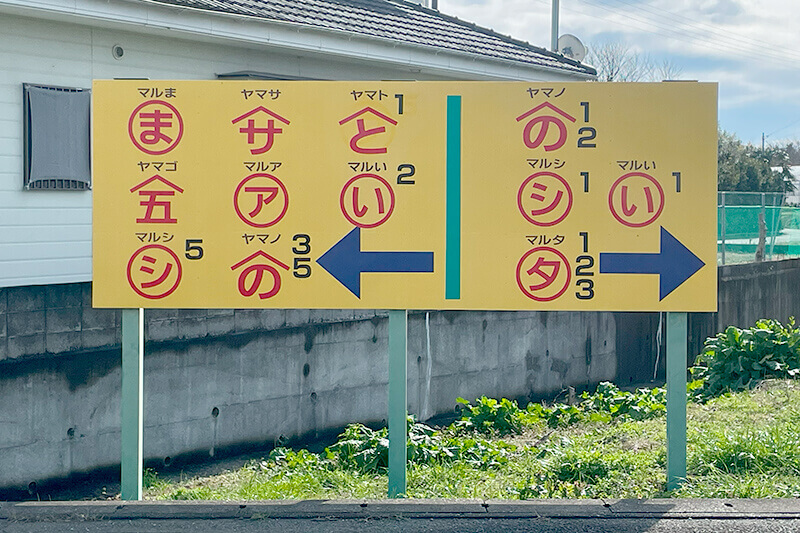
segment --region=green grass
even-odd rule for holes
[[[768,381],[753,390],[723,395],[703,403],[688,404],[688,480],[676,493],[667,493],[665,486],[665,420],[663,416],[641,420],[626,416],[610,419],[583,415],[578,422],[550,428],[547,420],[526,414],[519,417],[522,432],[492,431],[490,423],[470,428],[468,424],[457,424],[433,434],[420,433],[436,454],[415,453],[416,460],[409,466],[407,496],[415,498],[503,498],[507,499],[562,498],[742,497],[747,498],[800,497],[800,409],[800,383],[793,381]],[[350,463],[350,456],[334,453],[316,455],[303,450],[293,452],[284,450],[235,470],[208,477],[174,481],[150,471],[146,476],[146,499],[210,499],[214,500],[384,498],[387,490],[386,473],[380,469],[371,472]],[[465,451],[495,449],[503,451],[499,461],[469,461]],[[447,455],[455,440],[462,443],[455,459]],[[382,434],[375,432],[366,436],[380,446]],[[515,413],[511,408],[497,411],[500,417]],[[505,417],[497,427],[506,429]],[[484,408],[481,421],[487,416]]]

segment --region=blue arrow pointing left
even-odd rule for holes
[[[402,273],[421,272],[433,272],[433,252],[365,252],[361,250],[360,227],[355,227],[316,261],[321,266],[356,296],[360,299],[360,280],[362,272]]]

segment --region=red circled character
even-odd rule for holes
[[[517,205],[520,212],[527,221],[537,226],[546,227],[556,225],[565,219],[570,212],[573,202],[573,194],[571,188],[566,180],[558,174],[547,171],[543,171],[531,175],[522,182],[517,194]]]
[[[615,181],[609,192],[608,205],[612,215],[617,221],[626,226],[635,228],[648,226],[657,220],[663,210],[665,203],[665,197],[663,189],[658,181],[651,175],[641,172],[631,172],[622,176]]]
[[[571,274],[569,262],[561,252],[554,248],[544,246],[530,249],[521,257],[517,265],[516,280],[519,288],[525,296],[535,301],[544,302],[555,300],[564,294],[568,287],[571,279]]]
[[[161,155],[171,151],[178,145],[183,135],[184,129],[183,119],[177,108],[170,103],[159,100],[149,100],[136,107],[130,117],[128,123],[128,131],[129,137],[133,143],[140,151],[152,155]]]
[[[392,214],[395,206],[395,194],[389,182],[377,174],[364,173],[351,178],[344,186],[340,194],[340,209],[347,220],[357,226],[364,228],[372,228],[380,225],[387,221]]]
[[[233,197],[234,208],[239,218],[248,225],[260,228],[270,227],[281,221],[288,209],[289,201],[288,192],[281,180],[271,174],[261,173],[256,173],[245,178],[238,184]]]
[[[130,258],[127,265],[127,277],[130,287],[139,295],[148,299],[159,299],[167,297],[177,289],[182,278],[182,267],[178,256],[168,247],[156,243],[139,248]]]

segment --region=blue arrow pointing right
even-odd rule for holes
[[[681,243],[663,227],[661,227],[659,253],[599,253],[599,273],[620,274],[656,274],[660,275],[659,284],[659,302],[668,295],[706,264]]]

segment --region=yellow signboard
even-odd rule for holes
[[[620,84],[588,83],[177,81],[97,81],[94,85],[94,241],[94,305],[100,307],[237,308],[348,308],[546,310],[708,311],[716,310],[716,85],[697,83]]]

